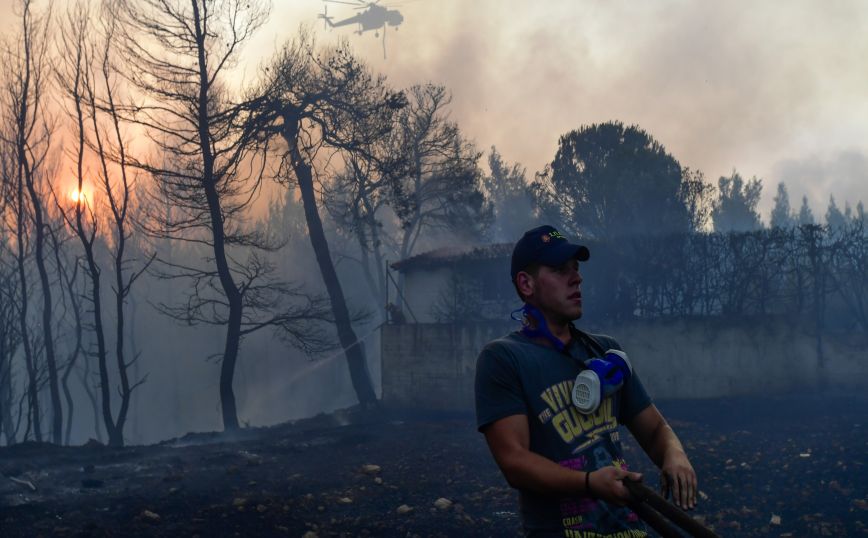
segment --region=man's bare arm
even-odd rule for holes
[[[584,495],[589,493],[585,490],[585,472],[573,470],[562,466],[534,452],[529,449],[529,429],[526,415],[513,415],[496,421],[485,428],[484,433],[491,452],[509,484],[513,487],[530,490],[549,495]],[[613,466],[593,471],[590,479],[591,495],[618,504],[625,504],[631,497],[621,481],[626,475],[635,480],[641,479],[641,474],[628,472]]]
[[[695,472],[680,441],[672,429],[668,424],[655,405],[651,404],[632,419],[626,425],[643,449],[651,459],[661,470],[664,476],[663,487],[664,497],[671,489],[673,501],[683,509],[693,509],[696,504],[697,480]]]

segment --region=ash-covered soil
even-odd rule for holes
[[[364,415],[350,410],[293,424],[244,431],[233,437],[220,434],[192,434],[166,443],[113,450],[99,446],[59,447],[29,443],[0,450],[0,537],[67,536],[234,536],[449,536],[520,536],[515,492],[508,487],[490,457],[482,436],[475,431],[472,416],[410,415],[385,412]],[[699,477],[701,497],[693,515],[722,536],[868,536],[868,397],[833,393],[719,400],[657,402],[688,450]],[[659,476],[649,460],[626,433],[627,459],[633,469],[646,473],[645,482],[656,489]]]

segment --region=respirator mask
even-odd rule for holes
[[[604,353],[604,358],[593,358],[586,361],[584,365],[586,369],[577,376],[574,383],[572,393],[572,401],[578,410],[584,414],[591,414],[596,412],[603,400],[620,389],[632,375],[632,367],[627,356],[623,351],[610,349]],[[526,303],[520,308],[512,312],[511,318],[522,323],[521,333],[530,338],[542,337],[549,341],[558,351],[564,351],[565,347],[562,341],[552,334],[541,312],[534,306]],[[535,326],[531,324],[530,317],[536,322]]]
[[[618,391],[632,375],[632,367],[627,356],[623,351],[609,349],[603,358],[592,358],[585,362],[586,369],[581,372],[575,379],[572,392],[572,401],[576,408],[584,414],[591,414],[596,412],[604,398]]]

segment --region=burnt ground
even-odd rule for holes
[[[157,445],[110,449],[98,446],[58,447],[28,443],[0,450],[0,536],[205,536],[421,536],[519,536],[515,492],[505,484],[470,416],[410,416],[384,412],[374,416],[348,411],[290,424],[241,432],[233,438],[220,434],[194,434]],[[702,499],[693,514],[723,536],[868,536],[868,395],[811,394],[742,399],[657,402],[686,446],[699,476]],[[656,489],[659,475],[628,434],[623,437],[630,467],[646,473],[645,482]]]

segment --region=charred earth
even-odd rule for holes
[[[350,410],[276,427],[243,430],[237,434],[192,434],[156,445],[111,449],[93,443],[77,448],[28,443],[0,449],[0,537],[72,536],[293,536],[520,536],[516,496],[502,478],[470,416],[380,412],[374,415]],[[835,393],[686,401],[661,401],[657,403],[685,444],[698,475],[701,494],[694,516],[722,536],[868,536],[868,412],[868,397]],[[627,457],[633,469],[646,473],[645,483],[657,488],[657,471],[628,434],[624,436]]]

